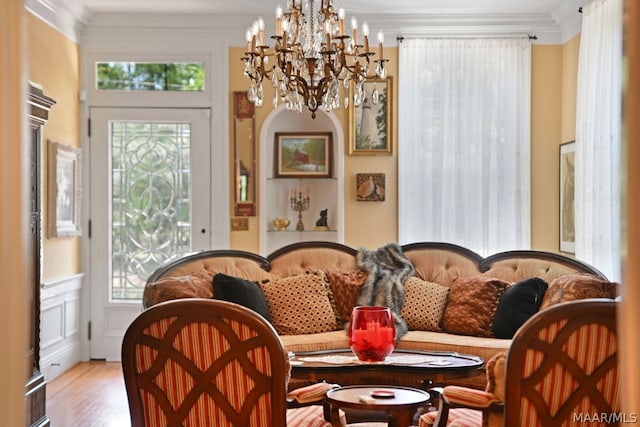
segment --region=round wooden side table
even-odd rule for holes
[[[377,411],[382,411],[389,415],[388,427],[408,427],[412,425],[414,416],[418,408],[425,406],[429,399],[429,394],[424,391],[407,387],[380,385],[382,386],[346,386],[328,391],[325,400],[328,407],[333,425],[340,425],[334,422],[339,419],[339,409],[346,409]]]

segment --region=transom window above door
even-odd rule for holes
[[[168,91],[191,92],[201,92],[205,90],[205,63],[190,62],[180,63],[126,62],[95,62],[96,86],[97,90],[114,91]]]

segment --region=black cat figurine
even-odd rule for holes
[[[319,228],[327,228],[328,226],[328,209],[324,209],[320,211],[320,217],[316,222],[316,227]]]

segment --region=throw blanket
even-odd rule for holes
[[[357,265],[360,269],[369,273],[361,289],[356,305],[381,306],[390,307],[394,319],[396,334],[396,342],[407,333],[408,329],[405,320],[400,316],[405,296],[405,290],[404,283],[406,279],[414,275],[415,271],[413,264],[407,259],[399,245],[395,243],[391,243],[374,251],[360,248],[356,256]]]

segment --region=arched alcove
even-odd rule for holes
[[[283,246],[294,242],[323,240],[343,243],[344,237],[344,132],[342,126],[334,114],[318,110],[314,120],[308,111],[298,113],[287,110],[284,105],[280,105],[269,114],[263,124],[259,135],[260,169],[259,243],[261,254],[266,255]],[[331,176],[327,178],[275,178],[275,136],[281,132],[330,132],[332,137],[331,158]],[[296,231],[296,224],[298,220],[298,213],[291,208],[289,201],[291,189],[302,189],[309,192],[310,208],[301,213],[305,231]],[[328,209],[328,222],[329,230],[314,230],[321,209]],[[277,231],[273,225],[273,220],[277,217],[290,218],[290,224],[286,231]]]

